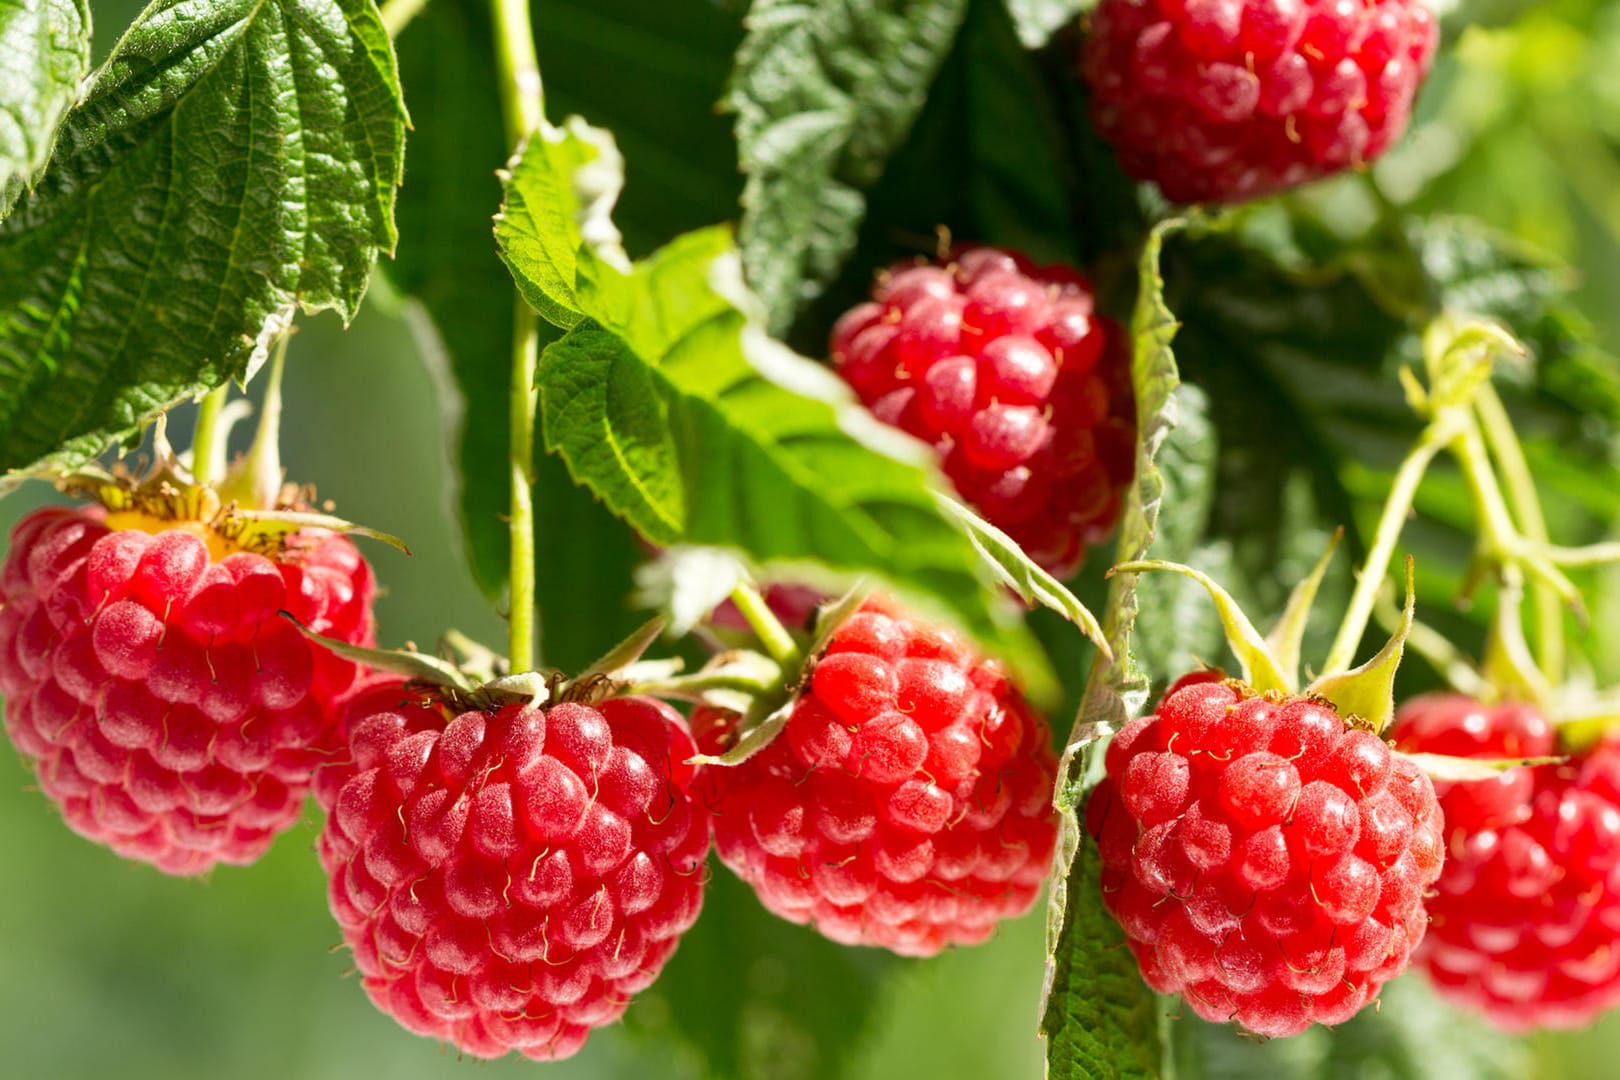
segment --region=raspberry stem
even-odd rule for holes
[[[511,357],[509,475],[511,486],[509,525],[510,550],[508,656],[512,672],[530,671],[535,663],[533,461],[536,408],[536,374],[538,350],[538,318],[521,295],[514,291],[513,348]],[[507,142],[514,150],[544,119],[543,91],[526,0],[491,0],[495,31],[495,52]]]
[[[192,474],[199,485],[210,486],[220,478],[213,473],[214,447],[218,432],[218,420],[229,392],[229,381],[206,394],[199,403],[192,443]]]
[[[790,633],[784,628],[760,593],[747,583],[739,583],[730,594],[732,601],[761,642],[767,654],[780,665],[785,673],[798,672],[803,660],[802,652]]]
[[[1441,409],[1425,428],[1397,471],[1374,534],[1374,539],[1357,579],[1355,590],[1321,673],[1323,677],[1347,671],[1365,631],[1406,519],[1411,512],[1417,489],[1427,468],[1437,454],[1461,435],[1468,419],[1467,414],[1456,409]]]
[[[1536,545],[1548,545],[1550,538],[1534,480],[1511,420],[1493,386],[1488,382],[1478,390],[1475,407],[1489,450],[1499,467],[1512,514],[1524,539]],[[1563,611],[1557,592],[1536,578],[1530,585],[1538,631],[1535,652],[1539,668],[1552,684],[1561,684],[1565,660]]]

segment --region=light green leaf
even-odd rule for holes
[[[1096,6],[1096,0],[1005,0],[1005,6],[1016,28],[1020,42],[1028,49],[1038,49],[1045,45],[1053,33],[1064,26],[1077,23],[1080,15]]]
[[[78,94],[80,83],[89,71],[91,14],[86,0],[0,0],[0,219],[5,216],[27,183],[48,161],[58,124]]]
[[[747,177],[738,242],[749,283],[765,303],[772,331],[783,332],[803,303],[815,297],[836,273],[852,247],[866,207],[865,194],[909,130],[967,11],[967,0],[835,0],[815,5],[796,0],[758,0],[751,6],[726,105],[735,113],[739,163]]]
[[[1076,624],[1106,656],[1109,652],[1109,646],[1095,617],[1063,583],[1030,559],[1011,537],[948,496],[938,495],[937,501],[948,517],[958,523],[997,578],[1028,603],[1046,606]]]
[[[178,0],[159,0],[144,11],[62,125],[56,151],[34,192],[0,227],[0,468],[82,463],[172,403],[254,369],[297,308],[354,314],[378,251],[394,248],[393,192],[400,179],[405,118],[390,44],[372,0],[224,0],[201,8]]]
[[[1512,758],[1476,758],[1428,753],[1402,753],[1404,757],[1411,761],[1433,780],[1451,782],[1468,782],[1493,779],[1501,773],[1516,768],[1560,764],[1569,759],[1562,756],[1543,756]]]

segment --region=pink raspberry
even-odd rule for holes
[[[1242,682],[1201,679],[1179,683],[1152,715],[1134,720],[1119,732],[1106,753],[1106,776],[1088,799],[1087,824],[1101,851],[1103,902],[1120,922],[1147,984],[1161,993],[1180,994],[1197,1015],[1213,1021],[1232,1021],[1265,1037],[1296,1034],[1314,1023],[1343,1023],[1375,997],[1382,984],[1401,972],[1426,929],[1422,895],[1439,873],[1443,853],[1440,810],[1429,778],[1371,732],[1351,727],[1321,700],[1256,694]]]
[[[664,704],[645,698],[614,698],[594,707],[572,702],[463,712],[395,680],[380,679],[352,699],[348,716],[353,766],[336,794],[318,846],[332,908],[374,1004],[412,1032],[450,1042],[465,1053],[489,1059],[513,1050],[533,1059],[561,1059],[579,1051],[591,1029],[616,1021],[634,994],[652,982],[700,913],[709,814],[691,796],[693,743],[680,716]]]
[[[1083,276],[1065,267],[1036,267],[1024,256],[992,248],[965,248],[937,266],[907,266],[881,277],[871,301],[849,310],[834,327],[830,345],[833,361],[864,403],[880,419],[936,446],[944,470],[964,499],[1051,571],[1064,576],[1080,566],[1086,546],[1104,539],[1119,516],[1119,491],[1133,476],[1135,447],[1128,339],[1115,324],[1093,312],[1093,288]]]
[[[1101,135],[1115,147],[1128,174],[1157,184],[1167,198],[1180,202],[1242,202],[1368,163],[1383,153],[1405,129],[1418,90],[1428,71],[1438,36],[1435,19],[1422,0],[1101,0],[1093,15],[1080,66],[1093,94],[1092,115]]]
[[[1436,784],[1448,831],[1449,857],[1429,905],[1431,929],[1415,958],[1444,998],[1479,1012],[1503,1029],[1578,1028],[1620,1003],[1620,742],[1612,739],[1562,765],[1513,769],[1489,780]],[[1394,732],[1402,749],[1469,757],[1508,758],[1556,754],[1554,730],[1534,708],[1519,704],[1488,706],[1460,695],[1434,694],[1410,700],[1399,712]]]
[[[721,860],[754,888],[767,909],[843,944],[881,946],[905,955],[930,956],[948,945],[982,943],[1002,920],[1029,910],[1051,865],[1058,825],[1051,803],[1056,767],[1046,723],[1026,706],[997,663],[977,657],[955,632],[923,623],[882,603],[869,601],[837,631],[794,704],[785,732],[739,766],[707,769],[703,783],[714,814],[716,844]],[[707,712],[697,723],[701,742],[711,753],[727,746],[735,716]]]
[[[177,522],[159,532],[110,527],[102,508],[36,510],[15,526],[0,581],[0,691],[5,697],[5,724],[15,746],[36,769],[40,786],[74,831],[129,858],[145,861],[170,874],[197,874],[217,864],[251,863],[297,818],[314,769],[338,749],[335,701],[357,679],[358,667],[314,646],[277,612],[285,609],[318,634],[371,645],[373,581],[369,567],[350,541],[330,532],[301,532],[273,557],[237,549],[197,522]]]

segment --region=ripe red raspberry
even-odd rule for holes
[[[535,1060],[564,1058],[581,1048],[590,1030],[618,1019],[633,994],[651,983],[701,909],[704,861],[709,847],[707,811],[690,796],[695,748],[678,713],[648,698],[614,698],[595,707],[574,703],[460,712],[395,680],[380,681],[354,697],[348,715],[354,770],[342,787],[318,844],[332,908],[373,1002],[410,1031],[450,1042],[467,1054],[493,1059],[513,1049]]]
[[[1445,998],[1483,1013],[1493,1024],[1508,1030],[1581,1027],[1620,1002],[1620,742],[1611,740],[1562,765],[1513,769],[1489,780],[1436,784],[1447,827],[1449,857],[1429,905],[1431,929],[1415,959]],[[1394,733],[1402,749],[1470,757],[1521,757],[1556,754],[1554,733],[1544,718],[1528,705],[1487,706],[1458,695],[1436,694],[1413,699],[1399,711]]]
[[[13,531],[0,582],[0,685],[9,737],[37,772],[39,785],[76,833],[172,874],[199,874],[217,864],[252,863],[298,817],[314,768],[338,749],[334,701],[356,680],[357,666],[314,646],[277,612],[287,609],[312,631],[358,644],[371,645],[373,581],[368,565],[348,539],[322,530],[297,534],[273,557],[238,549],[198,522],[160,522],[127,512],[111,516],[96,508],[45,508],[24,518]]]
[[[1376,995],[1381,985],[1403,970],[1426,925],[1422,894],[1438,875],[1442,858],[1440,810],[1428,777],[1369,731],[1350,727],[1325,703],[1300,697],[1260,696],[1236,680],[1185,684],[1161,702],[1156,713],[1125,725],[1106,752],[1106,773],[1087,804],[1087,828],[1099,844],[1104,902],[1121,924],[1147,984],[1159,992],[1180,994],[1197,1014],[1212,1021],[1233,1021],[1262,1036],[1283,1036],[1347,1020]]]
[[[930,956],[950,944],[975,944],[989,938],[997,922],[1029,909],[1051,864],[1058,826],[1051,803],[1056,767],[1045,722],[1026,706],[997,663],[977,657],[957,634],[868,600],[835,634],[796,701],[784,732],[740,766],[707,769],[703,783],[714,814],[717,850],[723,862],[754,887],[767,909],[841,943],[882,946],[905,955]],[[725,748],[729,726],[710,713],[699,726],[700,740],[710,752]]]
[[[1422,0],[1102,0],[1094,14],[1082,57],[1082,71],[1092,90],[1092,116],[1102,136],[1117,148],[1124,169],[1138,179],[1155,181],[1167,198],[1180,202],[1241,202],[1373,161],[1399,137],[1407,123],[1416,93],[1428,71],[1438,36],[1435,19]]]
[[[1119,511],[1118,490],[1130,481],[1134,466],[1134,405],[1131,391],[1127,339],[1116,325],[1093,312],[1093,289],[1082,275],[1063,267],[1036,267],[1021,255],[990,248],[966,248],[939,266],[907,266],[881,278],[870,301],[848,311],[833,328],[830,349],[841,374],[878,418],[936,446],[944,471],[964,498],[1047,568],[1063,576],[1078,568],[1086,546],[1100,541],[1113,527]]]

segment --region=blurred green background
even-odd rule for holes
[[[928,960],[885,963],[870,953],[843,960],[804,930],[764,925],[780,951],[762,956],[744,944],[762,933],[748,896],[721,877],[708,917],[658,989],[632,1007],[627,1023],[597,1034],[577,1059],[548,1067],[520,1061],[478,1064],[403,1032],[371,1006],[347,972],[313,852],[314,814],[252,869],[219,871],[205,882],[171,880],[77,839],[61,825],[14,754],[0,752],[0,851],[6,852],[10,881],[0,891],[0,1076],[30,1078],[398,1078],[507,1075],[701,1077],[703,1060],[673,1033],[714,1007],[713,1024],[726,1028],[737,997],[771,1000],[778,1012],[854,1009],[865,1014],[840,1067],[795,1041],[771,1012],[739,1011],[747,1031],[732,1035],[738,1070],[759,1076],[1016,1078],[1040,1075],[1041,1049],[1035,1034],[1042,963],[1040,912],[1006,925],[989,945]],[[1486,0],[1451,6],[1446,45],[1410,136],[1376,171],[1390,197],[1417,210],[1470,213],[1568,259],[1580,272],[1582,304],[1608,350],[1620,347],[1620,5],[1583,0]],[[315,483],[345,516],[407,538],[412,558],[375,543],[366,549],[388,591],[377,604],[383,644],[432,643],[449,626],[498,644],[505,628],[467,572],[453,513],[444,373],[424,361],[403,308],[378,288],[347,332],[330,316],[302,320],[289,357],[283,455],[290,476]],[[673,151],[650,138],[660,123],[608,112],[631,161],[626,233],[652,208],[688,228],[735,194],[736,173],[711,115],[706,137]],[[1583,1032],[1530,1039],[1525,1074],[1545,1079],[1614,1076],[1620,1055],[1620,1014]],[[594,30],[606,52],[657,58],[672,73],[712,77],[703,57],[662,47],[656,34],[617,37],[607,20]],[[634,9],[628,0],[596,5],[543,0],[535,5],[543,65],[548,59],[547,9],[568,8],[569,33],[590,36],[594,8]],[[94,2],[99,56],[105,53],[138,4]],[[54,496],[36,485],[0,504],[0,529]],[[1268,1068],[1309,1060],[1312,1044],[1305,1040],[1269,1046]],[[1387,1062],[1337,1063],[1330,1074],[1358,1080],[1389,1076]],[[1223,1074],[1218,1051],[1204,1063],[1205,1076],[1249,1076],[1254,1058],[1239,1056]],[[845,962],[850,982],[810,975],[809,966]],[[742,5],[690,0],[710,22]],[[569,52],[556,66],[593,74],[589,55]],[[1445,1078],[1446,1062],[1439,1057],[1411,1074]],[[174,431],[183,446],[190,422],[182,410]],[[1396,992],[1388,1008],[1425,1007]],[[830,1000],[795,1000],[800,985]],[[568,529],[541,508],[542,528]],[[566,83],[553,97],[572,107]],[[667,185],[637,183],[637,170]]]

